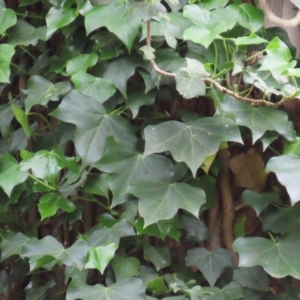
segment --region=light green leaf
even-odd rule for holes
[[[298,137],[296,137],[296,141],[295,142],[287,141],[285,142],[283,151],[283,155],[300,155],[300,138]]]
[[[239,266],[244,267],[250,267],[258,265],[262,266],[269,275],[276,278],[282,278],[289,275],[300,280],[300,262],[299,258],[300,248],[300,235],[298,231],[291,234],[282,236],[277,242],[260,237],[248,238],[239,238],[234,242],[233,247],[239,254]]]
[[[154,60],[155,58],[155,54],[154,56],[155,49],[150,46],[147,46],[145,45],[141,47],[140,50],[144,53],[143,58],[145,60]]]
[[[79,72],[85,72],[87,68],[94,66],[97,62],[98,58],[97,54],[93,53],[89,53],[91,54],[81,54],[69,60],[66,66],[66,71],[67,75],[72,75]]]
[[[201,79],[208,77],[209,73],[205,69],[203,64],[199,61],[195,59],[191,59],[187,58],[186,60],[187,64],[187,67],[181,68],[176,74],[175,81],[176,79],[176,87],[180,94],[186,99],[190,99],[199,96],[205,95],[206,87],[206,83]]]
[[[116,141],[123,141],[126,143],[134,143],[136,139],[135,135],[131,126],[126,120],[119,116],[115,115],[108,115],[100,102],[91,97],[86,96],[75,90],[74,90],[65,97],[59,107],[51,115],[65,122],[75,124],[77,128],[75,135],[75,147],[85,164],[91,164],[99,160],[103,155],[106,149],[106,138],[109,136],[113,136]]]
[[[11,9],[6,8],[5,6],[0,4],[0,34],[4,33],[7,29],[14,25],[17,21],[17,18],[15,12]]]
[[[263,26],[264,22],[264,15],[261,9],[252,5],[246,3],[244,4],[240,4],[239,7],[240,16],[239,17],[238,23],[242,26],[250,30],[252,33],[257,31]]]
[[[1,262],[13,255],[20,255],[21,252],[24,245],[29,239],[29,237],[20,232],[16,233],[10,232],[3,240],[0,245],[1,253]]]
[[[41,215],[41,220],[42,220],[48,217],[55,215],[58,209],[61,209],[67,212],[72,212],[76,209],[76,205],[70,201],[62,197],[58,194],[52,193],[47,193],[40,198],[38,206],[38,209]]]
[[[32,133],[32,131],[28,121],[28,118],[26,114],[22,109],[22,108],[16,105],[12,104],[11,103],[12,109],[13,114],[14,112],[15,117],[17,120],[21,125],[27,137],[31,137]]]
[[[280,201],[279,194],[275,193],[262,193],[260,194],[256,192],[249,190],[245,190],[242,194],[242,201],[253,208],[258,216],[270,203]]]
[[[71,90],[71,86],[69,82],[61,82],[54,84],[46,79],[38,75],[34,75],[36,76],[32,76],[28,79],[27,86],[27,96],[25,99],[25,111],[28,112],[30,111],[31,107],[37,104],[41,105],[46,106],[49,101],[55,101],[59,100],[59,96],[67,93]]]
[[[0,82],[3,83],[10,83],[9,79],[11,71],[10,70],[10,65],[11,59],[13,56],[15,52],[14,46],[6,44],[1,44],[0,47]]]
[[[217,1],[211,0],[208,0],[201,2],[199,5],[204,8],[210,10],[221,8],[224,8],[229,1],[230,0],[221,0]]]
[[[84,267],[86,269],[95,269],[99,270],[99,271],[102,275],[104,271],[109,262],[114,256],[115,252],[118,247],[118,245],[117,245],[113,243],[107,245],[95,247],[91,247],[88,252],[86,260],[86,263]]]
[[[157,271],[170,265],[171,260],[169,250],[169,248],[165,246],[155,246],[153,247],[149,245],[145,245],[144,248],[144,255],[146,259],[147,260],[151,261],[155,267],[156,271]]]
[[[220,276],[226,267],[233,267],[233,258],[232,254],[228,250],[221,248],[216,248],[209,252],[206,248],[195,248],[188,251],[186,258],[186,262],[187,266],[196,266],[201,272],[210,285],[214,286],[216,281]]]
[[[72,8],[65,10],[63,7],[59,8],[55,7],[51,7],[46,16],[47,30],[47,39],[57,30],[73,22],[77,16],[77,12],[76,9]]]
[[[232,120],[218,117],[207,117],[188,123],[183,123],[176,121],[167,121],[154,126],[147,126],[145,129],[145,137],[146,143],[144,156],[154,153],[166,151],[170,151],[174,159],[178,162],[185,162],[191,170],[194,176],[195,176],[198,169],[203,163],[206,157],[216,153],[219,149],[220,144],[224,141],[233,141],[242,143],[238,127]],[[185,148],[181,146],[185,144]]]
[[[173,165],[169,159],[165,157],[157,155],[151,155],[144,158],[136,149],[134,146],[125,143],[117,142],[112,138],[107,138],[107,151],[101,160],[94,165],[97,168],[102,171],[110,173],[114,173],[109,182],[109,186],[113,194],[113,200],[111,206],[113,207],[127,201],[129,196],[125,189],[137,180],[142,176],[147,175],[155,177],[158,176],[170,176],[174,171]]]
[[[27,170],[31,169],[32,174],[37,177],[46,180],[54,185],[55,185],[55,179],[61,169],[67,168],[76,173],[78,169],[75,158],[69,158],[65,156],[58,150],[47,151],[45,150],[41,150],[34,154],[23,152],[22,151],[22,155],[28,155],[28,157],[23,160],[20,166],[22,170]]]
[[[257,290],[268,291],[269,284],[269,280],[268,276],[261,266],[253,266],[255,267],[242,268],[238,268],[233,271],[233,279],[238,282],[244,287]]]
[[[295,155],[285,155],[283,156],[272,157],[268,162],[266,166],[266,172],[274,172],[276,175],[280,183],[285,186],[290,197],[292,204],[293,205],[299,201],[300,201],[300,184],[299,186],[300,178],[300,157]]]
[[[8,30],[9,39],[8,40],[8,44],[15,46],[18,45],[28,46],[30,44],[34,46],[37,44],[38,40],[46,40],[46,33],[47,29],[46,26],[41,27],[37,28],[34,27],[23,19],[19,19],[16,24]]]
[[[150,176],[146,176],[136,180],[136,181],[130,184],[127,191],[139,198],[139,203],[138,207],[140,216],[144,218],[144,227],[159,221],[162,220],[172,219],[180,208],[189,212],[198,218],[200,208],[205,202],[205,192],[201,189],[195,188],[185,183],[172,183],[166,178],[162,178]]]
[[[102,27],[106,27],[109,31],[115,34],[126,46],[129,52],[130,52],[133,42],[137,35],[139,31],[141,24],[141,18],[136,10],[127,11],[125,4],[120,4],[116,1],[112,1],[109,5],[95,6],[85,14],[85,27],[88,35],[94,30]]]
[[[240,37],[235,39],[234,41],[237,46],[246,45],[251,45],[258,44],[267,43],[267,40],[264,39],[253,33],[248,36]]]
[[[89,74],[83,73],[79,72],[81,73],[76,73],[72,76],[71,80],[72,80],[75,86],[75,88],[85,95],[90,96],[98,100],[99,102],[104,103],[109,97],[113,96],[116,90],[116,88],[114,84],[110,81],[102,78],[93,76]]]
[[[28,176],[28,172],[21,169],[21,167],[18,163],[10,154],[6,153],[3,157],[3,158],[0,165],[0,185],[9,198],[10,196],[12,191],[15,186],[19,184],[24,182],[27,178]]]
[[[130,278],[113,284],[108,287],[98,284],[93,286],[87,285],[80,281],[72,280],[68,287],[66,296],[66,300],[74,300],[78,299],[87,300],[95,299],[100,300],[145,300],[145,287],[143,283],[140,279],[136,278]]]
[[[287,139],[293,141],[295,138],[295,132],[292,124],[288,119],[288,115],[283,111],[266,107],[253,107],[252,105],[243,103],[234,99],[233,97],[226,95],[221,103],[223,113],[229,117],[234,116],[235,120],[238,125],[247,127],[251,130],[252,134],[252,140],[253,144],[260,138],[263,136],[266,131],[271,130],[276,131]]]
[[[135,257],[123,257],[115,256],[111,262],[111,265],[114,271],[114,272],[116,279],[117,283],[118,282],[125,279],[130,278],[135,276],[138,277],[140,272],[139,273],[140,264],[139,260]]]

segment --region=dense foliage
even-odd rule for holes
[[[263,28],[264,14],[259,8],[239,0],[190,0],[139,1],[129,0],[0,0],[0,130],[1,134],[0,145],[0,212],[1,236],[0,293],[3,299],[15,299],[186,300],[229,300],[233,299],[260,300],[298,299],[300,291],[300,221],[300,140],[297,136],[294,110],[298,103],[300,71],[297,67],[296,52],[282,28]]]

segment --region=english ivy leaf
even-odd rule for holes
[[[10,83],[9,79],[11,70],[10,69],[10,63],[11,59],[15,52],[14,46],[7,44],[1,44],[0,47],[0,82],[3,83]]]
[[[141,47],[140,50],[144,53],[143,58],[145,60],[154,60],[155,58],[155,54],[154,56],[155,49],[150,46],[147,46],[145,45]]]
[[[94,66],[97,63],[98,57],[95,53],[92,53],[88,54],[81,54],[73,58],[68,61],[66,67],[66,71],[67,75],[72,75],[79,72],[84,72],[88,69],[87,68]]]
[[[211,295],[205,296],[204,295],[203,300],[221,300],[219,299],[226,300],[232,300],[239,299],[243,298],[243,291],[242,286],[238,283],[234,281],[233,281],[221,289],[217,288],[203,288],[202,294],[203,292],[204,294],[207,290],[207,294],[213,294]]]
[[[201,79],[208,77],[209,73],[205,69],[203,64],[199,61],[195,59],[191,59],[187,58],[186,60],[187,64],[187,67],[181,68],[176,74],[175,81],[176,79],[176,87],[180,94],[186,99],[190,99],[199,96],[205,95],[206,87],[206,83]]]
[[[200,208],[205,202],[205,192],[201,189],[195,188],[185,183],[180,182],[178,183],[171,183],[168,178],[162,178],[150,176],[146,176],[138,179],[129,185],[127,191],[139,198],[139,202],[138,207],[140,216],[144,218],[144,227],[162,220],[172,219],[180,208],[189,212],[198,218]],[[155,193],[156,197],[152,197]]]
[[[0,105],[0,130],[3,137],[6,138],[9,131],[10,124],[14,117],[14,115],[11,108],[12,108],[10,104],[4,104]],[[0,46],[1,48],[1,44]]]
[[[202,7],[208,10],[211,10],[225,7],[228,2],[229,2],[228,0],[224,0],[218,1],[217,2],[213,0],[207,0],[205,1],[200,3],[200,7]]]
[[[58,150],[47,151],[45,150],[41,150],[36,153],[32,154],[28,152],[28,157],[23,160],[21,164],[21,170],[27,170],[31,169],[33,175],[39,178],[46,180],[55,186],[55,179],[61,169],[67,168],[76,173],[78,172],[78,169],[75,158],[69,158],[65,156]],[[21,154],[26,155],[25,151]]]
[[[41,27],[37,28],[34,27],[23,19],[19,19],[16,24],[8,30],[8,34],[9,38],[8,40],[8,44],[15,46],[17,45],[21,45],[26,46],[31,45],[35,46],[37,44],[38,40],[46,40],[46,33],[47,29],[46,26]]]
[[[236,38],[234,41],[237,46],[246,45],[251,45],[258,44],[267,43],[267,40],[264,39],[253,33],[248,36]]]
[[[99,270],[99,271],[102,275],[104,271],[109,262],[114,256],[115,252],[118,247],[119,246],[113,243],[111,243],[106,245],[95,247],[91,247],[88,252],[85,265],[84,268],[89,269],[95,269]]]
[[[210,285],[214,286],[216,281],[220,276],[223,271],[226,267],[233,267],[233,258],[232,254],[228,250],[221,248],[216,248],[209,252],[206,248],[196,248],[195,249],[189,250],[186,257],[186,262],[187,266],[196,266],[201,272]]]
[[[58,109],[53,112],[51,115],[65,122],[75,124],[77,128],[74,139],[75,139],[75,147],[83,161],[87,165],[91,164],[99,160],[103,155],[106,149],[106,140],[107,136],[113,136],[116,141],[123,141],[129,143],[133,143],[136,141],[136,137],[130,124],[120,116],[107,114],[102,104],[92,97],[86,96],[75,90],[74,90],[66,96],[64,98]]]
[[[300,155],[300,138],[298,137],[297,137],[295,142],[286,141],[284,145],[283,154],[284,155]],[[0,125],[1,127],[1,123]]]
[[[111,262],[111,265],[114,271],[114,272],[116,279],[117,283],[118,282],[125,279],[130,278],[135,276],[138,277],[140,272],[139,273],[140,264],[139,260],[135,257],[123,257],[115,256]]]
[[[136,278],[130,278],[113,284],[108,287],[98,284],[91,286],[87,285],[81,281],[72,280],[68,287],[66,296],[66,300],[77,300],[75,299],[90,300],[92,296],[94,299],[101,300],[145,300],[145,287],[143,283],[140,279]]]
[[[141,18],[136,10],[127,11],[126,4],[120,4],[116,1],[112,1],[109,5],[96,6],[94,7],[84,14],[85,18],[85,27],[88,35],[94,30],[101,27],[105,27],[111,32],[115,34],[126,46],[129,52],[130,52],[133,42],[137,35],[141,24]]]
[[[41,105],[46,106],[49,101],[55,101],[59,100],[59,96],[67,93],[71,90],[71,86],[69,82],[61,82],[54,84],[46,79],[38,75],[34,75],[36,76],[32,76],[28,79],[27,86],[27,96],[25,99],[25,108],[26,112],[30,111],[31,107],[37,104]]]
[[[275,193],[262,193],[260,194],[256,192],[249,190],[245,190],[242,194],[242,201],[253,208],[255,210],[257,217],[270,203],[279,201],[280,199],[279,194]]]
[[[20,255],[23,247],[25,243],[29,240],[29,237],[19,232],[17,233],[10,232],[3,240],[0,245],[1,253],[1,262],[13,255]]]
[[[159,246],[153,247],[149,245],[145,245],[144,248],[144,255],[146,259],[147,260],[151,261],[155,267],[156,271],[157,271],[170,265],[171,260],[170,257],[169,248],[165,246]]]
[[[182,222],[182,227],[187,233],[187,239],[193,241],[197,242],[201,242],[207,240],[210,236],[210,235],[209,231],[203,222],[199,220],[196,220],[194,217],[182,215],[180,218],[181,224]]]
[[[105,68],[103,75],[104,78],[109,80],[114,83],[117,89],[122,93],[125,98],[127,98],[126,94],[127,88],[127,82],[130,77],[134,75],[137,64],[135,61],[128,57],[121,57],[109,63]],[[118,76],[115,75],[118,74]]]
[[[218,117],[205,117],[189,123],[183,123],[176,121],[169,121],[153,126],[147,126],[145,129],[145,137],[146,143],[144,156],[157,152],[170,151],[174,159],[178,162],[185,162],[191,170],[194,176],[195,176],[198,169],[202,164],[206,157],[216,153],[219,149],[220,144],[224,141],[233,141],[242,143],[238,127],[232,120]],[[185,148],[181,146],[185,144]]]
[[[93,194],[102,196],[108,199],[109,189],[109,183],[110,175],[108,174],[103,174],[105,173],[98,175],[94,178],[91,179],[86,182],[85,188],[85,192]]]
[[[146,175],[155,177],[157,176],[171,176],[174,170],[172,163],[168,158],[158,155],[152,155],[144,157],[138,152],[134,146],[121,142],[116,142],[113,138],[109,137],[107,140],[107,151],[101,160],[93,165],[97,168],[102,171],[110,173],[115,173],[111,178],[109,182],[109,186],[113,194],[113,200],[111,205],[112,207],[125,202],[128,198],[128,192],[126,192],[126,188],[132,183],[136,182],[141,176]]]
[[[239,268],[234,270],[233,275],[233,280],[237,281],[238,282],[244,287],[257,290],[267,291],[269,286],[269,278],[267,274],[263,269],[261,266],[253,266],[255,267],[247,268]]]
[[[267,130],[276,131],[287,139],[293,141],[295,138],[295,132],[292,124],[288,119],[288,115],[283,111],[266,107],[254,107],[249,104],[246,104],[236,100],[232,96],[225,95],[223,100],[221,103],[223,113],[229,117],[234,116],[236,122],[239,126],[243,126],[247,127],[251,130],[252,134],[253,144],[264,135]]]
[[[81,73],[76,73],[72,76],[71,80],[72,80],[75,86],[75,88],[84,94],[92,97],[96,99],[100,102],[103,103],[109,98],[115,94],[116,88],[114,84],[109,80],[108,80],[98,77],[93,76],[89,74],[83,73],[79,72]]]
[[[72,8],[70,8],[66,10],[62,7],[59,8],[55,7],[51,7],[46,16],[47,30],[47,38],[48,38],[57,30],[73,22],[77,16],[77,14],[76,9]]]
[[[38,206],[38,209],[41,215],[41,220],[42,220],[48,217],[55,215],[58,209],[61,209],[67,212],[72,212],[76,209],[76,205],[70,201],[62,197],[58,194],[54,193],[47,193],[40,198]]]
[[[22,108],[16,105],[12,104],[12,110],[17,120],[21,125],[25,133],[28,138],[32,135],[32,131],[28,121],[28,118],[26,114],[22,109]]]
[[[34,3],[38,2],[38,0],[21,0],[19,6],[20,7],[21,7],[33,4]]]
[[[6,8],[4,3],[0,3],[0,34],[4,33],[6,30],[12,26],[17,22],[17,18],[15,13],[12,9]]]
[[[39,287],[33,287],[27,290],[26,291],[26,298],[29,299],[40,299],[46,296],[46,294],[47,290],[55,286],[55,280],[53,279],[51,280]]]
[[[234,250],[239,253],[239,267],[250,267],[258,265],[262,266],[269,275],[276,278],[282,278],[289,275],[300,280],[300,262],[299,258],[300,244],[300,235],[298,231],[291,234],[282,236],[278,241],[274,241],[259,237],[249,238],[238,238],[233,245]]]
[[[252,33],[257,31],[263,26],[264,22],[264,15],[261,9],[252,5],[246,3],[244,4],[239,5],[239,10],[240,14],[238,22],[240,25],[250,30]]]
[[[268,162],[266,166],[266,172],[274,172],[276,175],[280,183],[285,186],[290,197],[292,204],[293,205],[299,201],[300,201],[300,185],[299,187],[300,174],[299,170],[300,164],[300,157],[296,155],[285,155],[283,156],[272,157]]]
[[[6,153],[3,157],[3,158],[0,165],[0,185],[3,189],[9,198],[10,197],[12,191],[15,186],[19,184],[24,182],[27,178],[28,176],[28,172],[23,170],[22,169],[20,165],[10,154]]]

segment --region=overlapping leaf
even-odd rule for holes
[[[56,111],[52,113],[53,116],[65,122],[75,124],[77,128],[75,135],[75,147],[85,164],[92,164],[102,157],[106,149],[106,137],[113,136],[116,141],[123,141],[129,143],[134,143],[136,139],[132,127],[126,120],[119,116],[115,115],[108,115],[101,103],[92,97],[86,96],[77,91],[74,90],[66,96]]]
[[[145,137],[146,143],[144,156],[146,156],[152,153],[167,151],[170,151],[174,159],[179,162],[184,161],[189,167],[195,177],[197,170],[208,156],[216,153],[219,149],[221,142],[226,141],[233,141],[242,143],[238,127],[232,120],[218,117],[207,117],[188,123],[182,123],[175,121],[164,122],[158,125],[152,126],[147,126],[145,129]]]
[[[3,83],[8,83],[11,81],[9,80],[10,74],[10,63],[11,59],[15,52],[15,50],[13,46],[8,44],[1,44],[0,47],[0,82]]]
[[[14,11],[5,7],[5,5],[4,0],[1,0],[0,3],[0,34],[1,34],[7,30],[9,28],[14,25],[17,21],[16,15]]]

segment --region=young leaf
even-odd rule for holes
[[[233,141],[242,143],[238,127],[232,120],[226,118],[214,117],[207,117],[188,123],[183,123],[176,121],[167,121],[154,126],[147,126],[145,129],[145,137],[146,143],[144,156],[157,152],[170,151],[174,159],[178,162],[184,161],[191,170],[194,176],[195,176],[198,169],[202,164],[206,157],[216,153],[219,149],[220,144],[224,141]],[[185,148],[181,146],[185,144]]]
[[[81,54],[69,60],[66,66],[66,71],[67,75],[72,75],[76,73],[85,72],[87,68],[94,66],[97,63],[98,57],[95,53],[92,53],[88,54]]]
[[[6,31],[6,30],[12,26],[17,22],[17,18],[15,12],[12,10],[5,7],[5,3],[1,3],[0,1],[0,21],[1,19],[0,26],[0,34],[1,34]]]
[[[32,131],[28,121],[28,118],[25,112],[19,106],[12,104],[12,110],[17,120],[21,125],[27,137],[29,137],[32,135]]]
[[[123,257],[115,256],[111,262],[111,265],[114,271],[114,272],[116,279],[117,283],[118,282],[125,279],[130,278],[134,276],[138,277],[139,275],[140,261],[135,257]]]

